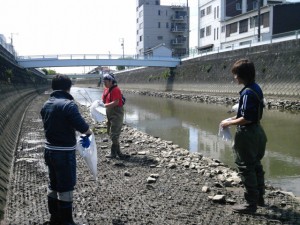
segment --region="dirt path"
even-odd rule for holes
[[[94,124],[98,150],[98,180],[94,181],[83,160],[78,154],[78,176],[76,189],[74,195],[74,209],[75,221],[82,224],[96,225],[117,224],[146,224],[167,225],[200,224],[214,225],[221,224],[294,224],[300,224],[300,205],[296,199],[287,194],[269,187],[266,196],[267,207],[260,207],[255,215],[241,215],[231,212],[231,205],[242,202],[243,192],[235,171],[225,166],[217,160],[207,158],[199,154],[189,154],[188,150],[182,149],[170,142],[153,137],[124,125],[121,140],[122,150],[132,155],[129,160],[106,160],[104,156],[109,152],[110,143],[106,134],[104,124]],[[23,224],[42,224],[49,219],[46,200],[47,172],[43,158],[43,149],[44,135],[39,111],[43,103],[49,96],[41,94],[31,105],[26,114],[13,166],[13,172],[9,187],[7,206],[2,224],[18,225]],[[211,200],[215,195],[223,195],[220,200]],[[85,112],[86,119],[90,121],[89,114]],[[152,179],[148,179],[151,175]]]

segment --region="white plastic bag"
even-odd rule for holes
[[[218,135],[219,137],[223,137],[221,138],[226,141],[231,140],[232,136],[231,137],[230,127],[222,128],[220,124],[219,126],[219,130]],[[225,119],[225,121],[229,121],[233,119],[229,118],[227,119]]]
[[[105,120],[105,118],[102,111],[104,110],[99,110],[99,108],[101,108],[106,109],[102,107],[101,106],[100,107],[101,103],[99,100],[97,100],[93,102],[90,107],[90,113],[91,117],[94,121],[95,122],[101,122]]]
[[[97,180],[97,148],[94,136],[94,134],[93,134],[89,136],[90,142],[90,146],[87,148],[81,147],[83,146],[79,143],[80,139],[80,136],[77,137],[77,144],[76,148],[84,159],[89,169],[92,174],[94,179]]]

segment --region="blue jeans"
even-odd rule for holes
[[[64,192],[73,191],[76,184],[76,155],[75,150],[73,151],[58,151],[45,149],[44,156],[46,165],[48,166],[49,180],[50,180],[49,185],[49,189],[59,192]]]

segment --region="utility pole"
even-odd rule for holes
[[[260,11],[261,4],[261,0],[258,0],[258,37],[257,35],[258,39],[258,42],[260,42],[261,30],[260,31],[261,23],[261,9]]]
[[[189,20],[190,22],[189,13],[189,4],[188,0],[186,0],[186,4],[187,14],[187,53],[189,57],[189,48],[190,50],[189,45],[189,33],[190,32],[189,28],[190,30],[189,25]]]
[[[121,40],[121,44],[123,53],[123,60],[124,58],[124,38],[119,39]]]

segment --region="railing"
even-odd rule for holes
[[[15,48],[10,44],[6,42],[1,38],[0,39],[0,45],[7,51],[12,55],[15,57],[17,56],[17,52],[13,49]]]
[[[202,56],[214,54],[222,52],[230,51],[240,49],[269,44],[275,43],[292,40],[296,40],[300,38],[300,30],[294,30],[296,31],[287,32],[274,35],[271,36],[271,38],[267,38],[263,39],[259,42],[258,43],[256,35],[252,40],[252,43],[248,44],[241,45],[239,44],[233,44],[229,46],[223,47],[218,47],[206,50],[199,51],[198,49],[190,49],[188,54],[180,58],[184,61],[191,58],[201,57]]]

